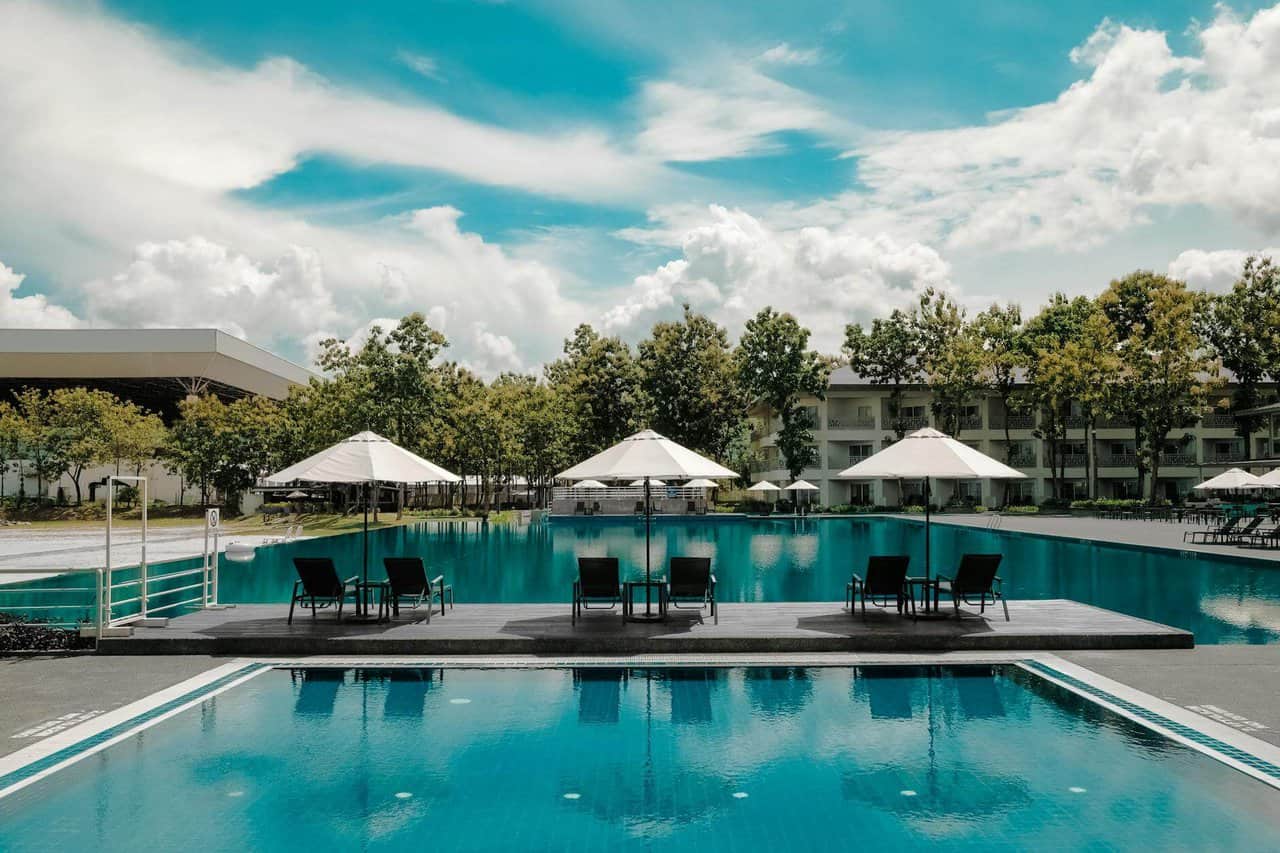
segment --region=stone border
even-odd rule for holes
[[[0,799],[86,757],[101,751],[131,736],[271,669],[271,665],[250,661],[236,661],[212,669],[137,701],[50,736],[0,759]]]

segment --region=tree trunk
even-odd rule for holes
[[[1089,415],[1086,419],[1084,429],[1086,454],[1085,455],[1086,497],[1091,500],[1096,498],[1096,458],[1093,438],[1094,430],[1094,415]]]
[[[68,472],[72,478],[76,496],[76,505],[79,506],[82,501],[82,496],[80,478],[83,472],[83,466],[79,466],[74,472]]]
[[[1006,456],[1006,464],[1009,464],[1013,456],[1012,452],[1010,426],[1008,422],[1010,417],[1010,412],[1007,398],[1003,397],[1001,399],[1004,415],[1004,433]]]
[[[1145,461],[1143,457],[1142,447],[1143,441],[1141,426],[1135,423],[1134,430],[1135,458],[1135,465],[1137,476],[1137,493],[1140,499],[1145,492]]]

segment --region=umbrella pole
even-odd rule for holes
[[[651,504],[650,477],[646,475],[644,481],[645,518],[646,526],[645,530],[646,536],[646,617],[651,617],[651,589],[649,585],[651,578],[651,557],[650,553],[651,531]]]
[[[365,485],[365,494],[363,524],[363,549],[362,572],[362,581],[367,584],[368,578],[369,538],[369,508],[370,486],[367,482]]]
[[[931,579],[931,501],[930,478],[926,476],[924,488],[925,514],[925,550],[926,586],[925,591],[926,599],[925,608],[928,612],[928,583]]]

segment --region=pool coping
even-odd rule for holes
[[[466,669],[537,669],[579,667],[713,667],[780,666],[836,667],[888,665],[930,665],[999,664],[1012,665],[1078,695],[1176,743],[1182,744],[1280,791],[1280,748],[1247,734],[1113,680],[1050,653],[964,652],[900,653],[850,652],[819,653],[642,654],[609,656],[571,655],[541,657],[533,655],[409,656],[367,658],[359,656],[275,657],[238,658],[122,707],[52,735],[0,759],[0,799],[218,695],[270,671],[287,668],[366,668],[420,667]]]

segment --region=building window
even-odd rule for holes
[[[866,444],[851,444],[849,447],[849,460],[852,465],[872,455],[873,449],[873,445],[868,443]]]
[[[850,503],[854,505],[872,505],[871,483],[850,483]]]

